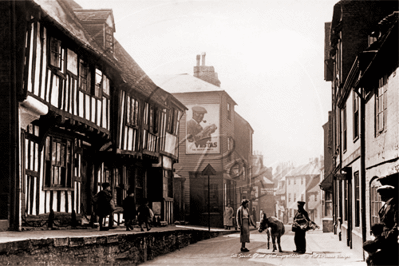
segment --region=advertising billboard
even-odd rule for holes
[[[220,145],[219,130],[220,126],[219,122],[219,113],[220,109],[219,104],[202,104],[200,105],[187,105],[188,111],[187,110],[186,129],[186,154],[196,154],[209,153],[213,154],[220,153]]]

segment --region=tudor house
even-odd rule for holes
[[[158,220],[171,221],[172,169],[178,158],[178,136],[179,120],[185,110],[185,106],[172,96],[154,84],[117,41],[114,37],[115,27],[112,9],[84,10],[73,0],[59,1],[32,0],[28,1],[1,1],[0,8],[2,13],[1,24],[4,40],[1,45],[1,112],[0,116],[2,153],[0,159],[2,189],[0,193],[0,225],[2,229],[20,230],[25,226],[43,226],[51,211],[55,212],[56,221],[60,217],[58,225],[74,213],[80,221],[89,220],[92,213],[92,196],[100,190],[103,182],[110,182],[117,207],[113,220],[122,223],[120,208],[127,189],[133,185],[137,203],[147,197],[156,207]]]

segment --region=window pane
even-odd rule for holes
[[[138,122],[139,108],[139,103],[136,99],[135,104],[135,120],[134,122],[137,126]]]
[[[53,166],[56,162],[57,154],[57,146],[56,146],[57,144],[54,140],[52,143],[52,164]]]
[[[61,161],[61,152],[60,154],[61,148],[61,144],[59,143],[57,143],[57,148],[56,146],[57,152],[57,156],[56,161],[57,165],[60,165]]]
[[[126,123],[129,124],[130,124],[130,106],[131,108],[130,103],[130,98],[131,97],[127,96],[126,112]]]
[[[60,144],[61,149],[60,154],[60,162],[62,167],[65,167],[65,159],[66,155],[65,157],[66,149],[65,144]]]

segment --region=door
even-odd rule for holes
[[[348,182],[348,207],[347,205],[348,211],[348,229],[347,240],[347,244],[351,249],[352,247],[352,219],[352,201],[353,203],[352,194],[352,183],[350,178],[347,182]]]
[[[89,147],[83,146],[82,152],[81,171],[81,195],[82,203],[81,201],[82,212],[87,214],[91,214],[92,212],[92,193],[94,193],[93,188],[94,188],[92,184],[93,182],[93,162],[89,159],[94,157],[90,155]]]

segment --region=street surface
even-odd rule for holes
[[[362,260],[361,255],[357,255],[342,242],[338,241],[337,237],[331,233],[324,233],[320,230],[312,231],[308,232],[306,237],[307,241],[307,252],[300,255],[292,252],[295,248],[294,239],[294,234],[291,230],[291,226],[286,226],[286,233],[282,237],[281,241],[282,253],[272,252],[272,243],[269,250],[266,245],[267,237],[265,233],[260,233],[256,230],[251,231],[250,243],[245,246],[251,251],[244,253],[240,252],[239,233],[236,233],[198,242],[175,252],[158,257],[141,265],[216,265],[220,266],[225,265],[303,265],[337,265],[344,266],[348,265],[359,266],[366,266],[366,262]]]

